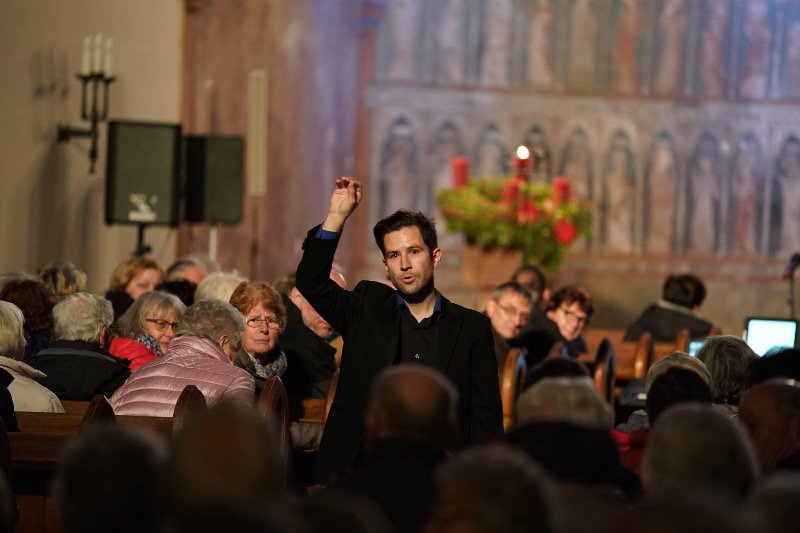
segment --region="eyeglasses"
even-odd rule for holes
[[[176,330],[179,324],[177,322],[173,323],[163,319],[148,319],[150,318],[144,320],[155,324],[155,328],[159,331],[163,332],[169,327],[174,331]]]
[[[504,305],[498,302],[497,305],[507,316],[515,318],[519,318],[523,322],[528,322],[530,317],[529,313],[523,311],[519,311],[513,307]]]
[[[560,309],[568,319],[577,323],[578,324],[586,324],[588,317],[585,315],[580,315],[564,307],[560,307]]]
[[[261,318],[254,317],[246,319],[246,325],[249,327],[254,329],[265,326],[274,329],[280,329],[282,325],[282,321],[279,319],[271,317]]]

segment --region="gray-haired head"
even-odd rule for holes
[[[678,351],[674,351],[650,366],[645,377],[646,390],[649,390],[652,383],[657,377],[669,369],[675,367],[685,368],[694,371],[711,387],[712,385],[712,380],[710,372],[704,363],[695,357],[693,357],[684,352]]]
[[[715,403],[738,405],[745,387],[747,370],[751,362],[759,356],[740,338],[726,335],[710,337],[695,356],[706,365],[712,378],[712,392]]]
[[[152,318],[162,318],[173,312],[179,320],[186,309],[185,305],[176,295],[161,291],[152,291],[142,294],[117,321],[115,325],[118,334],[123,337],[132,337],[146,330],[146,320],[150,314]]]
[[[176,335],[180,336],[189,335],[208,339],[219,345],[222,336],[227,336],[232,346],[239,348],[245,324],[242,314],[234,307],[230,303],[214,299],[209,299],[196,302],[186,310],[180,321]]]
[[[81,340],[91,342],[98,342],[101,328],[110,326],[113,321],[113,308],[111,302],[104,297],[84,292],[79,292],[65,297],[57,303],[53,310],[55,337],[65,340]]]
[[[586,427],[611,430],[613,423],[613,414],[609,405],[599,394],[592,381],[587,377],[548,377],[540,380],[523,392],[517,402],[517,416],[520,423],[536,420],[544,420],[568,422]]]
[[[24,319],[22,311],[15,305],[10,302],[0,300],[0,355],[15,359],[21,359],[25,348],[26,343],[24,333]]]
[[[249,281],[247,278],[236,272],[220,272],[213,272],[205,277],[199,284],[195,292],[195,302],[207,299],[214,299],[228,302],[233,293],[240,283]]]
[[[680,500],[701,494],[713,494],[719,498],[735,501],[744,499],[755,484],[758,473],[757,460],[749,440],[740,424],[708,404],[681,403],[666,410],[660,417],[650,433],[643,463],[642,473],[645,490],[657,497],[672,500]]]

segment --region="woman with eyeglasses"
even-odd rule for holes
[[[565,356],[576,357],[587,350],[582,335],[585,328],[594,311],[594,306],[592,298],[588,291],[581,287],[567,286],[559,289],[552,294],[544,311],[536,311],[531,314],[530,322],[519,335],[517,345],[525,346],[528,351],[527,361],[530,367],[545,358],[556,343],[561,343],[563,347],[562,351]]]
[[[246,325],[238,355],[234,362],[238,366],[246,370],[255,378],[257,390],[263,384],[264,380],[273,375],[282,377],[287,367],[287,357],[278,345],[279,336],[286,323],[286,309],[278,292],[266,283],[252,281],[240,283],[231,296],[230,303],[243,315]]]
[[[109,352],[118,357],[131,360],[130,369],[133,373],[142,365],[166,354],[170,341],[174,338],[178,324],[186,308],[177,296],[162,291],[153,291],[142,294],[124,314],[118,319],[113,328],[117,337],[111,341]]]

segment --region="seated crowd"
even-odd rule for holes
[[[512,350],[521,350],[527,370],[516,399],[513,426],[492,442],[461,450],[453,449],[459,432],[459,390],[444,375],[422,364],[399,363],[384,369],[371,384],[363,434],[364,449],[354,469],[323,486],[302,487],[303,473],[282,467],[278,430],[253,409],[259,392],[273,375],[282,379],[290,403],[325,399],[336,382],[342,339],[297,290],[292,274],[271,285],[219,270],[203,257],[186,257],[165,270],[149,259],[134,257],[116,267],[106,297],[86,292],[87,275],[71,264],[54,264],[37,273],[0,275],[0,415],[7,431],[18,431],[15,411],[64,412],[62,401],[85,401],[104,395],[117,414],[170,417],[185,385],[196,384],[209,404],[168,443],[127,427],[95,427],[70,440],[54,477],[53,498],[63,531],[374,531],[378,532],[515,531],[788,531],[800,524],[800,383],[800,351],[788,347],[758,358],[743,340],[725,335],[698,313],[706,289],[695,275],[676,275],[665,280],[662,300],[646,308],[625,333],[629,342],[646,332],[659,342],[672,342],[683,327],[695,338],[711,335],[695,357],[676,350],[647,369],[642,408],[624,416],[599,393],[591,377],[584,334],[595,305],[589,292],[578,286],[551,287],[540,268],[526,264],[490,294],[484,311],[491,325],[499,374]],[[319,444],[323,427],[293,422],[290,431],[296,469]],[[0,478],[0,531],[13,529],[12,514],[3,509],[8,484]],[[329,277],[344,288],[347,281],[335,263]]]

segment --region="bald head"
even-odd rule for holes
[[[399,438],[425,442],[443,448],[449,445],[455,431],[457,415],[458,394],[453,384],[442,375],[434,370],[420,365],[398,365],[385,370],[378,375],[372,384],[367,415],[367,427],[370,439],[374,442],[391,438]]]
[[[746,393],[740,405],[739,416],[747,429],[763,471],[767,472],[780,468],[783,463],[800,455],[800,387],[795,380],[781,378],[768,381],[753,387]]]

